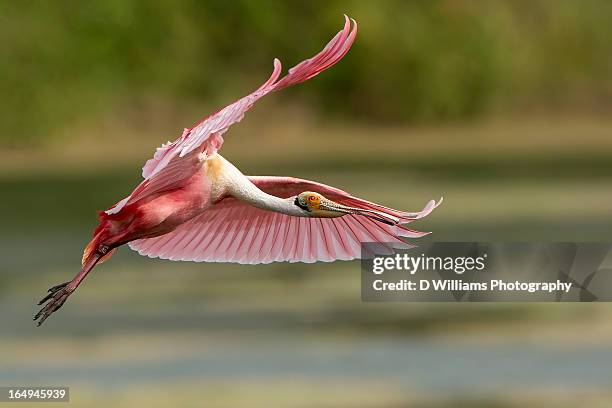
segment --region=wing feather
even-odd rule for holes
[[[282,67],[278,59],[274,59],[274,69],[269,79],[253,92],[209,116],[191,128],[186,128],[174,142],[168,142],[156,150],[154,157],[145,163],[142,173],[144,180],[130,195],[107,210],[107,214],[116,214],[125,206],[135,202],[151,194],[181,187],[198,169],[202,161],[219,150],[223,142],[223,135],[232,124],[239,122],[256,101],[269,93],[306,81],[335,64],[349,51],[357,32],[357,23],[345,16],[345,26],[326,46],[321,52],[291,68],[286,76],[279,80]]]
[[[181,225],[173,231],[160,237],[143,239],[129,243],[130,247],[143,255],[168,259],[219,262],[233,262],[253,264],[279,261],[304,262],[347,260],[361,257],[361,244],[365,242],[377,242],[384,253],[391,253],[400,248],[405,249],[414,247],[404,239],[422,237],[428,233],[411,230],[402,225],[423,217],[430,213],[439,203],[429,202],[421,212],[409,213],[389,208],[355,197],[344,191],[317,182],[287,177],[248,177],[256,186],[270,194],[280,197],[291,197],[302,191],[316,191],[342,204],[371,208],[398,215],[401,224],[390,225],[363,216],[352,214],[337,218],[318,218],[294,217],[283,214],[261,210],[231,197],[226,198],[195,218]]]

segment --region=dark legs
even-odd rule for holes
[[[65,302],[69,295],[73,293],[81,282],[94,267],[98,262],[110,249],[106,246],[101,246],[98,250],[87,262],[82,268],[80,272],[76,275],[72,281],[67,282],[51,287],[48,291],[49,293],[37,303],[40,305],[46,303],[34,317],[33,320],[37,320],[37,325],[40,326],[49,316],[60,308]]]

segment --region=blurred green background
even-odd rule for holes
[[[501,304],[361,303],[359,263],[240,265],[177,263],[140,257],[126,249],[97,269],[62,309],[38,329],[31,322],[37,300],[49,286],[70,279],[78,271],[81,252],[95,226],[95,211],[112,205],[140,181],[140,167],[156,147],[212,111],[258,87],[269,75],[274,57],[280,58],[286,69],[317,52],[341,26],[344,12],[360,23],[356,43],[341,63],[308,83],[265,98],[227,134],[222,153],[247,174],[289,175],[322,181],[395,208],[418,210],[430,199],[445,196],[444,204],[414,228],[434,232],[423,241],[609,241],[612,230],[612,40],[612,3],[605,1],[321,1],[113,1],[86,2],[0,1],[0,96],[0,212],[4,215],[0,232],[0,385],[70,385],[72,406],[141,406],[430,407],[608,406],[612,396],[612,309],[606,304]]]

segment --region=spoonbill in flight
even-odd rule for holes
[[[312,181],[290,177],[246,176],[218,153],[223,141],[223,135],[232,124],[239,122],[256,101],[267,94],[308,80],[335,64],[349,51],[357,32],[357,23],[345,16],[345,25],[317,55],[298,64],[280,79],[281,63],[275,58],[273,71],[269,79],[253,92],[209,116],[191,128],[185,129],[179,138],[158,148],[153,158],[146,162],[142,171],[143,181],[126,197],[107,210],[99,213],[99,223],[82,257],[82,269],[71,281],[51,287],[38,305],[46,303],[34,317],[39,325],[60,308],[94,267],[110,258],[117,248],[125,244],[142,255],[165,259],[204,262],[234,262],[246,264],[268,263],[277,261],[304,262],[348,260],[360,257],[360,243],[377,242],[390,248],[411,248],[402,238],[416,238],[426,234],[406,228],[405,224],[428,215],[439,203],[431,200],[422,211],[414,213],[399,211],[351,195],[343,190]]]

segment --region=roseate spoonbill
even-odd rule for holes
[[[66,301],[94,266],[109,259],[119,246],[127,244],[142,255],[163,259],[254,264],[279,261],[302,262],[348,260],[360,257],[360,242],[378,242],[390,248],[411,248],[402,238],[415,238],[427,234],[405,228],[405,224],[428,215],[439,204],[431,200],[422,211],[414,213],[400,211],[355,197],[339,189],[312,181],[289,177],[245,176],[233,165],[217,153],[223,142],[222,136],[233,123],[239,122],[256,101],[267,94],[308,80],[335,64],[349,51],[357,32],[357,23],[345,15],[345,25],[317,55],[298,64],[280,79],[281,63],[275,58],[271,77],[255,91],[209,116],[191,128],[185,129],[179,138],[158,148],[153,158],[146,162],[142,171],[143,181],[125,198],[107,210],[99,213],[99,223],[82,257],[82,269],[71,281],[54,286],[38,304],[46,303],[34,317],[39,326]]]

